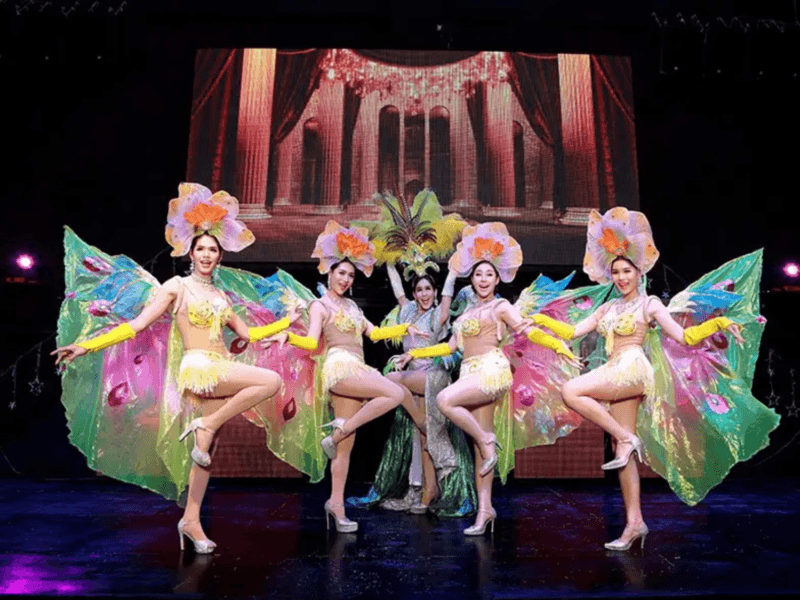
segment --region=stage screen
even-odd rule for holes
[[[601,211],[619,205],[636,209],[639,205],[630,61],[627,57],[509,52],[324,49],[202,49],[196,56],[187,179],[238,197],[241,217],[256,235],[257,242],[242,252],[226,256],[226,260],[281,262],[310,261],[315,240],[329,218],[347,226],[351,220],[374,220],[379,214],[376,193],[387,192],[411,199],[425,187],[433,190],[447,213],[457,213],[470,222],[503,221],[522,246],[526,265],[572,265],[582,263],[587,219],[592,207]]]

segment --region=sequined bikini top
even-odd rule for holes
[[[335,304],[324,296],[322,302],[331,312],[336,311],[333,317],[332,322],[338,331],[345,334],[361,335],[365,326],[363,314],[354,302],[347,300],[345,306]]]
[[[641,310],[644,316],[645,297],[641,296],[627,306],[623,305],[618,298],[611,304],[605,314],[599,321],[597,327],[597,332],[606,338],[606,354],[611,355],[614,349],[615,335],[629,337],[639,333],[642,339],[637,342],[642,343],[647,325],[636,320],[636,311]]]
[[[187,314],[189,322],[194,326],[203,329],[211,329],[209,338],[211,342],[219,341],[221,335],[222,327],[226,325],[233,316],[233,312],[228,302],[220,296],[211,301],[204,299],[198,299],[189,287],[184,285],[184,286],[195,299],[192,301],[187,302]]]
[[[479,316],[457,319],[453,326],[459,348],[463,351],[464,347],[464,338],[469,338],[481,336],[494,336],[499,342],[502,338],[501,322],[494,318],[480,318],[484,312],[495,307],[502,300],[498,299],[487,304],[479,308],[473,309]]]

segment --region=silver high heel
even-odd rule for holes
[[[635,530],[635,535],[627,542],[622,542],[620,538],[611,542],[604,544],[605,549],[620,551],[626,551],[630,549],[632,545],[637,539],[641,538],[641,549],[643,550],[645,539],[649,532],[648,528],[644,523],[642,527],[643,528]]]
[[[199,449],[197,442],[196,429],[202,429],[209,432],[213,435],[217,431],[205,427],[202,418],[203,417],[192,419],[185,431],[179,436],[179,441],[183,441],[190,433],[195,433],[195,443],[191,453],[191,457],[194,462],[201,466],[206,467],[210,466],[211,462],[210,454]]]
[[[491,433],[491,441],[484,444],[485,445],[494,444],[494,451],[492,456],[484,460],[481,466],[480,473],[479,471],[480,476],[484,476],[491,472],[498,461],[497,449],[502,449],[502,447],[499,443],[494,433]]]
[[[333,511],[334,508],[343,507],[345,506],[342,504],[331,504],[330,501],[325,501],[324,508],[326,515],[326,529],[330,530],[330,518],[333,517],[336,531],[340,533],[352,533],[358,531],[358,523],[351,520],[345,517],[344,519],[340,520]]]
[[[184,536],[188,537],[192,542],[196,553],[199,554],[209,554],[213,552],[217,545],[211,540],[195,540],[191,534],[184,529],[186,522],[182,518],[178,523],[177,527],[179,534],[181,551],[184,551]]]
[[[333,431],[331,435],[327,436],[321,440],[321,445],[327,457],[331,460],[335,459],[337,455],[336,443],[333,439]],[[344,432],[344,424],[346,420],[343,418],[337,418],[332,421],[321,426],[319,428],[333,427],[334,431],[338,428]]]
[[[496,511],[493,509],[479,509],[478,513],[482,512],[490,515],[490,518],[485,521],[480,527],[474,525],[463,530],[463,534],[471,536],[478,535],[483,535],[488,524],[491,533],[493,533],[493,526],[497,516]]]
[[[628,463],[632,454],[635,454],[639,462],[642,462],[643,454],[643,444],[640,438],[634,435],[630,436],[632,437],[617,443],[626,443],[630,445],[628,452],[600,466],[602,470],[612,470],[625,467]]]

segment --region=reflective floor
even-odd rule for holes
[[[378,510],[349,509],[348,515],[361,524],[358,534],[327,533],[322,507],[328,487],[297,482],[214,482],[203,517],[207,533],[220,546],[214,555],[197,556],[191,551],[180,553],[176,528],[181,509],[151,493],[109,480],[34,481],[6,478],[0,484],[0,590],[3,594],[150,597],[247,597],[337,599],[372,598],[443,598],[620,597],[795,595],[800,591],[800,482],[796,480],[733,480],[723,483],[701,504],[693,508],[680,503],[661,481],[644,481],[643,499],[646,519],[651,531],[644,549],[621,553],[604,550],[603,543],[620,535],[623,526],[618,488],[604,481],[525,481],[494,488],[499,521],[493,536],[466,538],[461,531],[471,519],[446,520]],[[350,493],[364,492],[363,486],[351,486]]]

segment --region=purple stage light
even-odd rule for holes
[[[16,263],[18,267],[24,270],[29,270],[33,268],[35,264],[35,260],[31,255],[25,254],[20,254],[16,259]]]
[[[788,276],[794,278],[798,277],[800,274],[800,267],[798,264],[789,262],[785,264],[783,268],[784,273]]]

